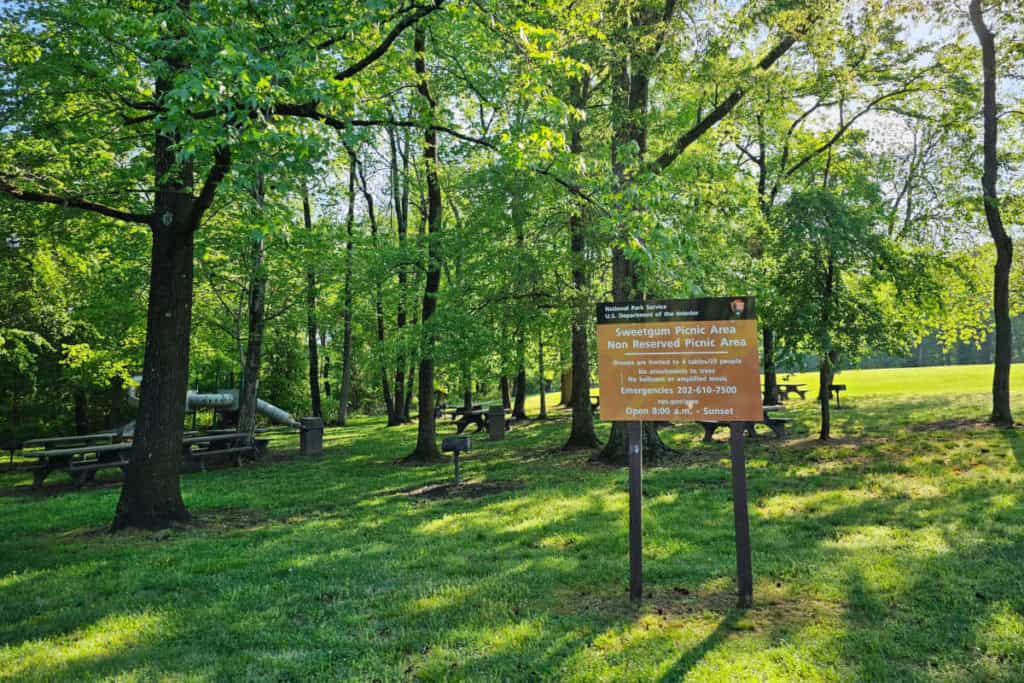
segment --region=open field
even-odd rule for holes
[[[32,494],[25,473],[0,473],[0,680],[334,680],[821,681],[1024,681],[1024,509],[1021,504],[1024,437],[985,425],[989,367],[845,372],[836,379],[849,385],[849,406],[835,413],[835,442],[821,446],[814,438],[817,412],[811,400],[789,403],[794,434],[783,441],[758,437],[748,449],[756,607],[744,612],[734,609],[734,551],[726,444],[701,445],[697,426],[677,426],[664,433],[681,455],[645,473],[646,598],[637,609],[627,601],[626,472],[588,464],[586,453],[559,453],[567,417],[517,427],[501,444],[477,438],[464,467],[469,484],[460,490],[429,489],[451,475],[450,465],[414,468],[393,465],[414,442],[414,426],[388,430],[379,419],[358,418],[352,428],[328,430],[323,458],[294,458],[295,436],[275,436],[269,463],[184,476],[183,490],[196,523],[166,532],[105,534],[118,495],[116,477],[105,472],[100,484],[76,493],[62,490],[66,477],[54,474],[43,494]]]

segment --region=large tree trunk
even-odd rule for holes
[[[322,417],[322,413],[319,378],[318,333],[317,310],[317,290],[316,273],[311,266],[307,268],[306,278],[307,282],[306,292],[307,326],[308,376],[311,401],[311,414],[316,417]],[[303,183],[302,192],[304,222],[307,233],[312,233],[311,211],[307,187]]]
[[[113,531],[129,527],[155,529],[191,519],[181,497],[180,472],[187,386],[194,276],[194,236],[219,184],[230,167],[230,150],[220,148],[198,199],[192,196],[193,176],[192,162],[175,160],[176,135],[157,131],[154,142],[154,175],[157,185],[151,222],[152,247],[142,387],[134,440],[112,526]],[[159,79],[154,88],[159,101],[172,87],[171,80]],[[171,67],[180,70],[185,67],[177,62]]]
[[[994,273],[993,309],[996,331],[992,393],[993,403],[991,419],[994,423],[1010,427],[1013,423],[1010,405],[1010,372],[1012,356],[1012,335],[1009,311],[1009,283],[1012,260],[1012,240],[1005,230],[1000,210],[997,186],[998,182],[998,121],[995,36],[984,22],[981,0],[971,0],[969,11],[971,20],[982,49],[983,79],[983,113],[984,127],[983,150],[984,155],[982,184],[985,216],[996,250],[997,258]]]
[[[436,310],[436,300],[441,278],[440,247],[438,243],[442,226],[442,197],[438,171],[439,162],[436,130],[426,129],[424,133],[424,161],[427,190],[427,207],[428,261],[421,316],[422,333],[421,337],[419,375],[417,442],[415,449],[404,460],[414,462],[429,462],[441,459],[436,440],[436,424],[434,386],[434,358],[435,335],[428,322]],[[425,57],[426,34],[422,22],[416,24],[414,36],[415,68],[418,78],[417,89],[432,111],[436,110],[436,103],[431,94],[428,84]]]
[[[338,424],[342,426],[347,426],[348,406],[351,390],[352,360],[352,294],[351,289],[352,267],[352,257],[354,230],[354,212],[356,169],[356,158],[354,152],[349,151],[350,168],[348,190],[348,204],[346,249],[343,294],[343,304],[344,310],[343,321],[342,375],[341,388],[339,393]]]
[[[562,370],[560,374],[560,400],[559,405],[569,407],[572,405],[572,376],[571,365],[570,368]]]
[[[141,393],[134,442],[112,528],[116,530],[129,527],[156,529],[191,519],[180,493],[180,465],[182,461],[182,439],[188,376],[188,364],[193,286],[193,227],[180,219],[165,227],[159,219],[154,220],[146,342]],[[157,202],[157,217],[169,212],[172,217],[186,214],[188,209],[169,192],[163,192]]]
[[[633,153],[642,162],[647,149],[646,115],[648,110],[650,70],[653,56],[644,49],[626,56],[617,66],[614,98],[622,113],[614,125],[612,151],[613,182],[623,193],[632,180],[631,172],[627,166],[627,157]],[[624,302],[640,296],[637,267],[619,246],[612,249],[612,293],[614,302]],[[628,455],[625,422],[614,422],[608,442],[596,457],[598,461],[617,466],[628,466]],[[645,461],[658,462],[669,450],[661,440],[651,422],[645,422],[643,426],[643,445]],[[652,4],[641,9],[636,21],[637,26],[653,25],[659,21],[660,13]],[[623,211],[636,211],[633,207],[625,206]]]
[[[594,420],[590,402],[590,368],[587,332],[593,315],[590,304],[590,284],[586,251],[585,227],[581,207],[577,204],[569,217],[570,251],[572,270],[573,289],[571,333],[571,349],[570,390],[566,392],[563,379],[563,402],[572,407],[570,434],[562,450],[587,449],[596,448],[601,445],[594,430]],[[582,139],[582,122],[574,121],[570,131],[570,153],[581,156],[584,150]],[[579,108],[585,106],[590,93],[585,81],[577,80],[573,87],[572,104]]]
[[[251,434],[255,433],[256,419],[256,405],[261,365],[263,337],[265,325],[265,306],[267,278],[265,264],[265,246],[262,236],[252,244],[252,273],[250,283],[248,310],[248,334],[239,401],[239,412],[238,421],[239,431]]]

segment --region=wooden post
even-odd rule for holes
[[[629,542],[630,564],[630,599],[637,602],[641,599],[643,587],[642,566],[642,428],[643,422],[626,422],[627,446],[629,457]]]
[[[730,425],[730,448],[737,568],[737,582],[740,607],[746,608],[752,606],[752,566],[744,449],[745,433],[745,423],[733,422]]]

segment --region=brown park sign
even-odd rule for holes
[[[679,300],[603,303],[597,305],[597,332],[601,419],[619,421],[710,421],[733,422],[760,421],[763,416],[755,308],[752,296]]]

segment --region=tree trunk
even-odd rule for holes
[[[572,269],[573,291],[571,333],[571,368],[569,372],[570,386],[567,392],[563,380],[563,402],[572,407],[570,433],[562,450],[587,449],[597,448],[601,445],[594,430],[594,419],[590,401],[590,368],[587,332],[591,319],[589,267],[586,256],[586,244],[584,218],[578,202],[569,216],[570,250]],[[582,122],[577,121],[572,124],[570,132],[570,153],[581,156],[584,150],[582,139]],[[585,80],[579,80],[574,83],[573,104],[581,108],[586,104],[589,93]]]
[[[543,420],[548,419],[546,400],[545,381],[544,372],[545,374],[543,335],[538,337],[538,370],[540,393],[540,409],[538,419]]]
[[[125,398],[124,383],[123,379],[119,374],[110,379],[109,398],[108,428],[118,428],[124,423],[124,410]]]
[[[251,434],[255,432],[256,414],[256,404],[260,374],[263,337],[265,325],[266,274],[265,261],[265,245],[262,237],[252,243],[252,265],[253,271],[250,282],[248,313],[248,335],[244,365],[242,373],[242,384],[239,399],[239,410],[238,421],[239,431]]]
[[[763,352],[764,374],[764,393],[763,400],[766,405],[775,405],[779,403],[779,394],[774,355],[774,331],[766,326],[763,330]]]
[[[623,192],[632,181],[631,173],[625,162],[629,154],[634,154],[642,161],[647,149],[646,115],[648,110],[650,54],[640,52],[628,55],[617,66],[614,98],[622,113],[614,125],[612,152],[613,181],[616,188]],[[614,302],[625,302],[639,296],[639,274],[634,263],[628,258],[620,246],[612,249],[612,293]],[[602,463],[618,466],[628,466],[628,457],[625,422],[614,422],[608,442],[595,458]],[[644,422],[643,427],[643,445],[645,461],[658,462],[669,450],[661,440],[652,423]],[[638,25],[654,25],[658,20],[658,11],[652,6],[647,6],[638,20]],[[624,211],[637,210],[627,206]],[[634,150],[624,154],[627,149]]]
[[[559,405],[570,407],[572,404],[572,373],[571,368],[562,370],[560,374],[560,401]]]
[[[510,409],[512,404],[508,377],[503,374],[500,379],[500,383],[499,384],[503,409]]]
[[[998,194],[998,134],[997,69],[995,37],[984,21],[981,0],[971,0],[969,7],[970,18],[982,49],[983,81],[983,119],[984,123],[982,184],[985,216],[996,249],[997,257],[994,274],[993,309],[996,331],[992,393],[993,403],[991,421],[1004,426],[1012,426],[1013,420],[1010,405],[1010,372],[1012,356],[1012,334],[1009,310],[1009,284],[1012,261],[1012,240],[1006,231],[1002,219]]]
[[[831,393],[830,389],[833,379],[833,374],[832,353],[819,356],[819,397],[821,409],[821,421],[819,439],[825,441],[830,440],[830,405]]]
[[[393,211],[395,218],[399,248],[404,257],[408,228],[409,195],[408,188],[409,155],[400,142],[400,131],[389,127],[388,131],[391,154],[390,170]],[[406,355],[400,351],[396,359],[394,382],[394,405],[393,414],[389,413],[388,426],[396,426],[409,421],[409,403],[411,399],[412,371],[409,372],[410,385],[407,399],[406,378]],[[406,325],[406,293],[408,288],[406,266],[400,263],[397,268],[398,292],[396,322],[396,335],[401,336]]]
[[[311,402],[311,414],[316,417],[322,417],[322,413],[319,378],[318,338],[318,327],[316,307],[317,303],[317,291],[316,274],[313,268],[309,267],[306,274],[307,282],[306,292],[307,318],[308,377]],[[311,211],[307,187],[303,183],[302,192],[304,223],[308,234],[312,234]]]
[[[518,356],[517,371],[514,380],[514,402],[511,417],[515,420],[523,420],[527,419],[525,411],[526,387],[525,352],[525,342],[521,334],[518,343]]]
[[[76,389],[74,393],[74,414],[76,434],[83,435],[89,433],[87,396],[84,390]]]
[[[427,462],[440,460],[441,456],[436,443],[436,420],[434,401],[434,358],[435,335],[430,326],[430,320],[436,309],[436,300],[441,278],[439,239],[442,228],[442,197],[438,171],[439,162],[436,130],[428,128],[424,132],[424,161],[427,190],[427,206],[428,260],[421,316],[422,333],[421,338],[419,374],[417,443],[415,449],[404,459],[408,462]],[[418,78],[417,89],[433,113],[436,109],[436,103],[431,94],[428,84],[425,57],[426,32],[422,22],[416,24],[414,35],[415,67]]]
[[[143,379],[134,442],[112,528],[116,530],[130,527],[156,529],[191,519],[180,493],[180,465],[182,461],[182,439],[188,376],[188,363],[193,285],[193,226],[174,221],[165,227],[158,218],[154,221]],[[165,196],[157,200],[157,216],[183,214],[187,209]]]
[[[343,322],[342,376],[341,387],[339,394],[338,421],[339,426],[347,426],[348,406],[351,390],[352,360],[352,294],[351,290],[353,241],[354,231],[354,214],[356,167],[356,158],[354,152],[349,151],[350,168],[348,190],[348,213],[346,222],[347,228],[345,265],[343,291],[343,305],[344,309]]]

